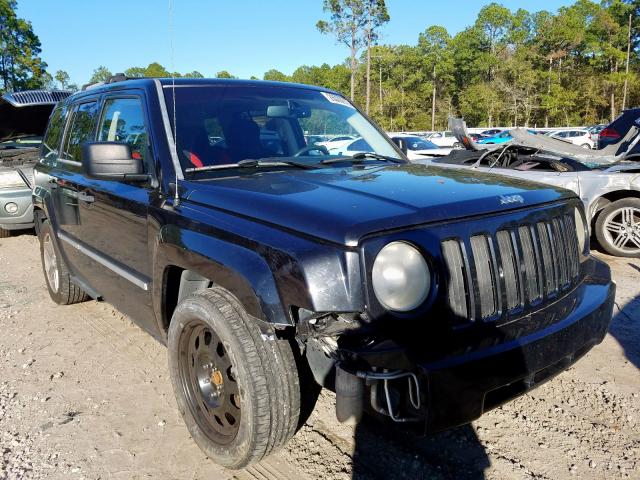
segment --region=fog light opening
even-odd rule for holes
[[[18,206],[17,204],[13,202],[8,202],[10,203],[5,204],[4,209],[6,212],[12,215],[17,213],[18,211]]]

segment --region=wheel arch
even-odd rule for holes
[[[266,261],[255,252],[241,246],[189,230],[180,230],[180,234],[176,237],[175,232],[163,232],[154,252],[153,295],[154,308],[161,332],[166,335],[173,312],[180,300],[197,291],[214,286],[223,288],[233,295],[250,315],[261,323],[283,328],[294,325],[282,306],[275,279]]]
[[[595,227],[599,215],[604,208],[613,202],[627,198],[636,198],[640,199],[640,191],[628,189],[616,190],[610,191],[598,197],[592,202],[590,207],[591,215],[591,219],[590,223],[592,232]]]

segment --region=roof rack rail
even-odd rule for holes
[[[104,81],[89,83],[82,86],[81,91],[89,90],[107,84],[134,79],[136,77],[128,77],[123,73],[117,73],[111,76]]]

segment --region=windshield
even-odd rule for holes
[[[164,93],[172,124],[173,94],[175,89],[175,119],[177,126],[177,154],[187,179],[200,172],[232,168],[245,160],[262,160],[266,162],[291,161],[301,164],[320,167],[328,161],[343,158],[348,161],[353,155],[369,152],[398,159],[402,156],[381,133],[343,97],[329,93],[293,87],[285,87],[219,84],[207,86],[190,85],[164,86]],[[334,142],[325,141],[337,137],[344,137],[348,139]],[[252,173],[245,168],[242,173]]]
[[[416,151],[419,150],[436,149],[440,149],[437,145],[429,141],[419,137],[415,136],[416,137],[398,137],[404,139],[407,145],[408,150]]]

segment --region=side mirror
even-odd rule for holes
[[[122,181],[145,181],[150,177],[144,173],[144,168],[142,159],[132,158],[131,150],[129,145],[125,143],[115,142],[93,142],[82,145],[82,166],[85,175],[90,178],[105,180]]]
[[[404,155],[407,155],[408,150],[406,141],[402,138],[398,137],[396,137],[391,140],[400,148]]]

